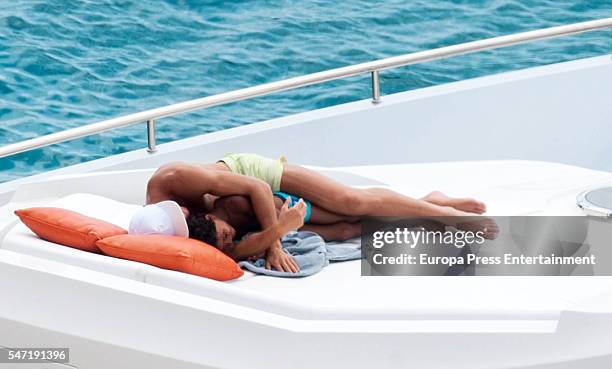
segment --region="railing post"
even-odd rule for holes
[[[380,103],[380,89],[379,72],[378,70],[374,70],[371,74],[372,84],[372,104],[376,104]]]
[[[156,145],[155,120],[151,119],[147,121],[147,131],[148,147],[147,151],[150,153],[155,153],[156,151]]]

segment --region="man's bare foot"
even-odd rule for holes
[[[482,214],[486,212],[486,206],[483,202],[470,198],[452,198],[439,191],[435,191],[422,198],[424,201],[441,206],[449,206],[461,211],[467,212],[471,213]]]

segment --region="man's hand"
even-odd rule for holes
[[[280,211],[278,219],[278,225],[282,234],[284,235],[292,230],[300,229],[304,224],[304,217],[306,213],[306,206],[305,202],[301,198],[296,205],[289,209],[290,199],[287,199],[283,205]]]
[[[281,235],[285,234],[304,225],[304,218],[306,211],[306,205],[301,198],[294,207],[289,208],[290,200],[287,198],[280,211],[277,226]],[[276,240],[274,244],[266,251],[266,268],[269,269],[273,268],[278,271],[298,273],[299,267],[293,257],[284,252],[280,244],[280,240]]]
[[[297,229],[303,226],[306,209],[306,205],[301,199],[293,208],[289,208],[289,201],[286,201],[280,211],[277,223],[270,227],[254,234],[247,238],[241,241],[233,248],[224,252],[235,260],[241,260],[260,253],[266,251],[267,268],[274,267],[277,271],[294,272],[299,271],[299,268],[291,256],[287,255],[281,248],[279,239],[292,230]],[[271,249],[276,248],[276,250]]]
[[[267,250],[266,257],[266,262],[265,266],[267,270],[273,268],[278,271],[285,272],[291,272],[296,273],[300,270],[298,265],[294,258],[285,252],[280,245],[279,240]]]

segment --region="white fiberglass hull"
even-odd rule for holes
[[[328,367],[356,368],[412,366],[436,368],[512,368],[565,363],[567,368],[591,368],[593,362],[611,363],[612,345],[612,284],[609,277],[397,277],[391,278],[359,277],[359,262],[336,263],[315,276],[294,280],[250,276],[231,283],[223,283],[137,264],[131,273],[100,262],[101,255],[90,261],[59,254],[51,244],[37,248],[35,237],[26,235],[24,226],[14,225],[6,232],[0,252],[0,285],[9,304],[0,305],[2,339],[14,346],[70,346],[72,364],[94,368],[123,367],[157,367],[284,368],[289,361],[296,368]],[[413,175],[410,187],[418,195],[454,169],[466,175],[452,185],[456,188],[469,188],[491,198],[492,213],[580,215],[572,195],[587,185],[612,183],[610,173],[539,162],[507,161],[373,167],[337,168],[334,173],[343,173],[345,182],[368,180],[368,174],[395,188]],[[151,171],[122,172],[68,177],[22,187],[8,206],[19,207],[49,201],[38,196],[41,191],[54,198],[114,180],[117,186],[98,186],[98,195],[114,198],[125,196],[124,187],[142,188]],[[282,362],[267,362],[269,345],[281,351]],[[519,196],[527,191],[538,196]]]

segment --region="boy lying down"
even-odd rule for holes
[[[479,215],[487,210],[482,202],[469,198],[451,198],[439,192],[433,192],[421,199],[414,199],[383,188],[358,189],[341,184],[314,171],[297,165],[288,164],[284,158],[274,160],[254,154],[226,154],[219,162],[208,164],[172,163],[161,166],[148,181],[146,198],[147,204],[157,204],[172,221],[172,229],[166,233],[198,239],[215,246],[237,261],[259,255],[265,255],[267,268],[296,273],[299,269],[293,258],[281,249],[280,238],[292,229],[309,230],[319,234],[326,240],[344,240],[358,236],[360,232],[359,218],[363,216],[395,216],[458,217]],[[130,226],[130,233],[146,233],[159,227],[159,217],[151,216],[152,212],[146,208],[135,215]],[[496,233],[495,224],[489,224],[488,232]],[[249,237],[242,239],[243,234],[254,232]]]

